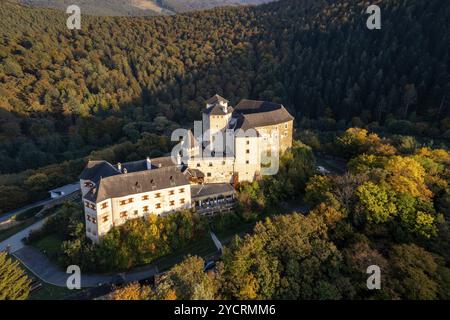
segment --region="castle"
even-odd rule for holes
[[[202,113],[202,121],[194,125],[194,132],[180,129],[181,135],[173,134],[179,143],[170,156],[143,160],[113,165],[105,161],[89,161],[80,176],[80,182],[85,214],[87,237],[96,242],[113,227],[121,225],[128,220],[153,214],[167,214],[179,210],[193,208],[202,214],[214,213],[214,208],[220,207],[227,208],[234,200],[234,184],[244,181],[252,181],[265,174],[275,174],[278,167],[278,155],[292,146],[293,124],[294,119],[282,104],[260,101],[242,100],[233,108],[226,99],[216,94],[206,101],[206,107]]]

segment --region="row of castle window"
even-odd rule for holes
[[[122,200],[120,201],[120,205],[125,205],[128,203],[132,203],[134,202],[134,198],[128,198],[130,199]],[[86,201],[85,204],[86,208],[89,208],[94,210],[96,209],[95,204],[90,203]],[[105,202],[101,204],[101,209],[104,209],[108,207],[108,203],[106,202]],[[145,200],[149,200],[149,195],[143,195],[142,198],[143,202]],[[179,193],[183,193],[185,192],[185,188],[180,188],[179,191]],[[155,198],[159,198],[161,197],[161,193],[156,193],[155,196]],[[175,191],[174,190],[170,190],[169,193],[169,195],[174,195],[175,193]]]
[[[128,216],[128,212],[127,211],[123,211],[119,213],[121,218],[125,218]],[[155,205],[155,209],[161,209],[162,206],[160,202]],[[143,212],[149,212],[149,206],[144,206],[143,208]],[[173,200],[172,199],[169,203],[170,206],[175,206],[175,201]],[[185,204],[185,199],[183,198],[181,199],[180,200],[180,205]],[[134,210],[134,215],[138,215],[138,210]]]
[[[92,223],[95,224],[97,223],[97,219],[94,217],[89,216],[91,215],[86,215],[87,222],[88,221]],[[120,217],[123,218],[127,217],[128,214],[127,211],[124,211],[120,213]],[[108,216],[106,215],[102,217],[102,222],[107,222],[108,220]],[[143,208],[143,212],[149,212],[149,206],[144,206]],[[161,209],[161,203],[157,203],[155,206],[156,209]],[[169,203],[170,206],[175,206],[175,201],[173,200],[172,199]],[[180,200],[180,205],[185,204],[185,199],[183,198],[181,199]],[[138,215],[138,210],[134,210],[134,215]]]

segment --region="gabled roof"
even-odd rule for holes
[[[217,94],[216,94],[210,98],[206,101],[206,103],[212,105],[212,104],[216,104],[218,102],[223,102],[228,103],[229,101],[221,96]]]
[[[120,174],[119,170],[112,165],[108,162],[103,160],[99,161],[95,161],[89,160],[89,161],[85,168],[80,175],[80,179],[85,180],[89,180],[97,183],[100,178],[104,176],[104,178],[115,175]]]
[[[237,119],[237,123],[235,129],[239,129],[248,130],[246,129],[261,127],[283,123],[289,121],[294,120],[294,117],[285,109],[283,105],[276,103],[262,101],[248,100],[243,99],[236,107],[234,111],[233,117]]]
[[[94,188],[84,197],[88,200],[95,202],[100,202],[112,198],[116,198],[125,196],[175,187],[190,184],[188,179],[177,167],[173,166],[172,167],[168,167],[118,175],[101,179],[97,188]]]

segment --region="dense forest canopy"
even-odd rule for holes
[[[274,0],[18,0],[18,2],[29,5],[34,6],[63,9],[65,10],[69,5],[79,5],[83,13],[91,15],[108,16],[137,16],[163,14],[172,14],[178,12],[183,12],[207,9],[217,7],[237,5],[256,5],[273,1]]]
[[[26,7],[6,0],[0,4],[0,173],[6,174],[87,157],[92,151],[120,145],[121,161],[134,160],[142,154],[131,147],[137,145],[161,145],[153,135],[151,142],[142,142],[143,134],[166,136],[176,127],[189,125],[199,117],[205,100],[215,93],[225,96],[234,104],[243,98],[270,100],[283,103],[296,118],[298,128],[308,124],[314,126],[314,119],[324,118],[325,127],[344,129],[350,125],[385,124],[397,132],[420,135],[434,139],[450,139],[449,19],[450,3],[436,0],[424,1],[391,0],[378,2],[382,10],[382,30],[367,30],[367,3],[362,1],[307,0],[299,1],[284,0],[256,7],[229,7],[176,15],[152,17],[102,17],[82,16],[82,30],[72,31],[66,28],[66,14],[58,10]],[[18,176],[2,175],[0,185],[22,185],[30,175],[28,171]],[[167,140],[158,151],[167,152]],[[17,190],[9,189],[2,194],[17,194]],[[55,179],[48,187],[63,181]],[[78,168],[66,162],[67,167]]]

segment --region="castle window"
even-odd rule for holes
[[[91,209],[96,210],[96,206],[93,204],[91,204],[90,207]]]
[[[249,154],[250,152],[249,148],[248,150],[247,148],[246,153]]]
[[[170,206],[174,206],[175,205],[175,201],[173,200],[170,201]]]
[[[108,207],[108,203],[107,202],[103,202],[105,203],[102,203],[101,208],[104,209]]]
[[[87,221],[91,221],[91,217],[88,215],[86,215],[86,217]]]
[[[222,165],[225,165],[227,163],[224,161],[222,161]]]
[[[126,200],[121,200],[120,203],[121,206],[126,204]]]
[[[200,163],[197,163],[197,167],[200,167],[201,166]]]
[[[129,198],[128,201],[128,203],[133,203],[134,199],[133,198]]]
[[[108,216],[106,215],[102,217],[102,221],[105,222],[109,221],[108,220]]]
[[[248,141],[247,139],[246,144],[249,145],[250,143],[249,139]]]
[[[149,196],[148,195],[144,195],[143,197],[142,195],[142,200],[149,200]]]
[[[209,171],[207,174],[208,177],[211,177],[211,173]]]
[[[124,211],[120,213],[120,217],[122,218],[126,218],[127,216],[127,211]]]
[[[185,204],[185,199],[183,198],[181,199],[180,200],[180,204]]]
[[[88,208],[90,207],[89,201],[88,203],[86,200],[85,205],[85,207]]]
[[[246,164],[249,164],[249,160],[246,160]]]
[[[161,203],[158,203],[155,205],[156,209],[160,209],[161,207]]]
[[[91,222],[94,224],[98,223],[97,222],[97,219],[93,217]]]
[[[179,193],[184,193],[185,191],[184,187],[183,189],[182,187],[179,191]]]
[[[138,215],[138,210],[134,210],[134,214],[135,216]]]
[[[285,125],[285,129],[287,129],[288,128],[288,124],[286,123]]]
[[[174,195],[174,190],[170,190],[169,193],[169,195]]]
[[[209,167],[212,167],[213,165],[211,161],[209,164]]]
[[[161,197],[161,193],[156,193],[155,196],[155,198],[160,198]]]
[[[149,211],[149,207],[148,206],[144,206],[143,209],[144,212],[148,212]]]

